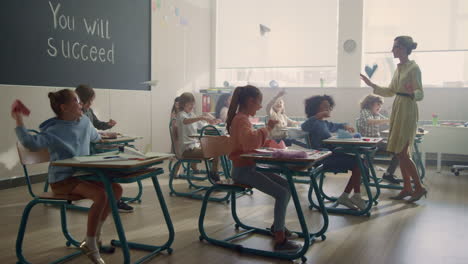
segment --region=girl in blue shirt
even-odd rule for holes
[[[50,105],[56,116],[47,120],[40,125],[40,133],[36,135],[29,134],[27,128],[24,126],[22,114],[18,112],[12,111],[11,115],[16,121],[16,127],[15,132],[21,144],[32,151],[40,149],[47,148],[49,152],[51,161],[60,160],[90,154],[89,146],[91,142],[99,141],[100,137],[96,130],[93,126],[88,117],[82,115],[82,105],[77,95],[72,90],[64,89],[57,92],[48,94],[50,101]],[[85,240],[81,243],[80,247],[87,256],[95,263],[103,264],[104,262],[99,253],[98,245],[102,226],[110,211],[108,198],[102,184],[97,182],[81,180],[71,176],[74,174],[74,168],[49,166],[48,178],[52,190],[55,194],[78,195],[94,201],[88,213],[87,230],[87,235]],[[119,200],[122,194],[122,188],[118,183],[113,183],[112,188],[114,192],[116,200]]]

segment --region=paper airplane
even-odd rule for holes
[[[270,28],[262,24],[259,24],[260,30],[260,34],[263,36],[268,32],[272,31],[271,30]]]

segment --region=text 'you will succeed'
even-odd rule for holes
[[[89,45],[86,43],[82,43],[75,41],[60,39],[60,40],[53,37],[48,37],[48,43],[47,54],[52,57],[61,57],[68,59],[99,63],[109,63],[114,64],[115,62],[114,50],[115,50],[114,44],[111,39],[111,35],[109,29],[109,20],[98,18],[88,19],[90,18],[75,19],[75,16],[71,16],[64,14],[62,6],[59,2],[55,7],[49,0],[49,4],[53,23],[52,25],[54,30],[61,31],[70,31],[75,32],[78,30],[85,30],[88,35],[107,40],[109,40],[109,44],[108,47],[98,47],[94,45]]]

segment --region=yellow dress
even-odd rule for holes
[[[405,145],[409,143],[409,149],[412,147],[416,133],[418,118],[418,109],[417,102],[423,99],[424,95],[422,87],[421,74],[419,66],[413,61],[409,61],[398,65],[389,87],[381,87],[377,86],[374,90],[374,93],[386,97],[391,97],[396,95],[392,108],[392,111],[390,119],[390,132],[388,140],[387,151],[395,153],[400,153],[403,149]]]

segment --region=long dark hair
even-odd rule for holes
[[[230,132],[230,128],[233,120],[239,109],[245,107],[247,103],[249,98],[257,98],[263,94],[260,91],[257,87],[251,85],[247,85],[247,86],[238,87],[235,89],[233,94],[231,100],[227,116],[226,127],[228,131],[229,132]]]
[[[82,104],[85,104],[89,102],[95,97],[95,93],[93,89],[89,85],[83,84],[79,84],[75,90],[75,92],[78,96],[79,97]]]
[[[174,100],[173,106],[171,110],[171,114],[177,114],[180,110],[176,108],[176,103],[179,102],[180,98],[181,97],[176,97]]]
[[[313,96],[305,100],[305,111],[307,118],[314,116],[318,113],[320,105],[323,101],[327,100],[329,103],[331,108],[335,107],[335,103],[332,97],[328,95],[316,95],[318,96]]]
[[[218,99],[215,108],[215,117],[219,119],[220,117],[220,113],[222,108],[226,106],[226,103],[227,99],[232,95],[230,94],[221,94]]]
[[[179,109],[180,111],[184,110],[185,105],[189,103],[195,103],[195,98],[193,94],[189,92],[186,92],[182,94],[177,98],[179,98],[178,103],[179,101]]]

